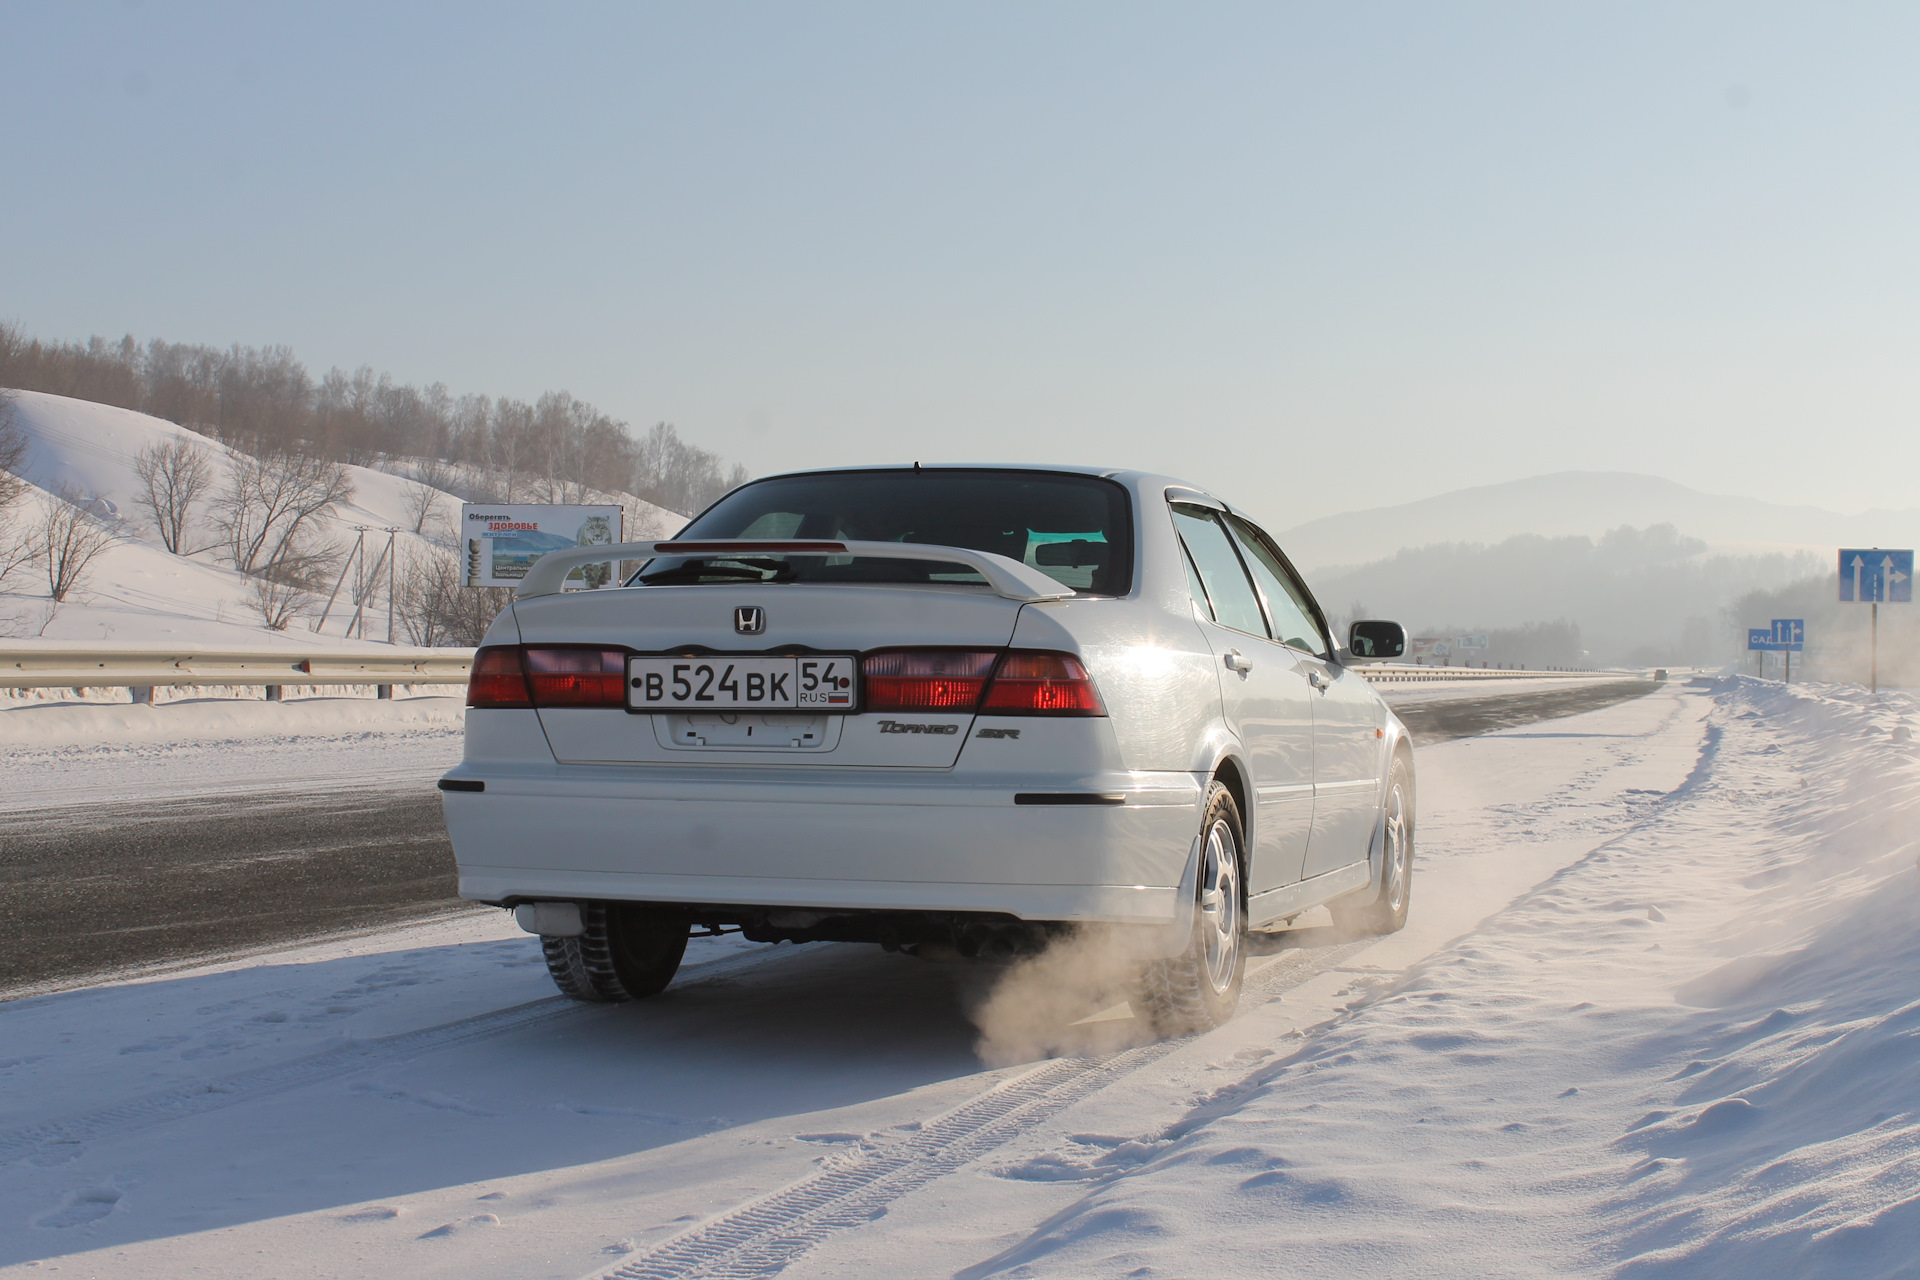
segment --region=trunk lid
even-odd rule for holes
[[[607,589],[532,598],[513,606],[521,640],[527,644],[606,644],[645,653],[701,652],[713,656],[756,656],[785,651],[850,654],[902,645],[997,649],[1009,645],[1021,605],[982,586],[772,584],[651,586]],[[971,728],[971,712],[759,714],[744,711],[671,714],[549,707],[538,714],[556,758],[566,763],[946,768],[954,764]],[[735,610],[743,606],[762,610],[763,632],[746,636],[735,631]]]

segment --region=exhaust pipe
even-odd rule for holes
[[[546,937],[579,937],[585,932],[578,903],[570,902],[535,902],[521,904],[514,908],[514,919],[525,932]]]

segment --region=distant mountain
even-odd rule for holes
[[[1408,549],[1364,566],[1308,571],[1307,579],[1323,605],[1339,615],[1392,617],[1437,640],[1468,633],[1492,632],[1491,651],[1473,655],[1481,660],[1572,663],[1589,661],[1649,666],[1724,662],[1740,655],[1746,624],[1725,611],[1750,592],[1772,592],[1806,580],[1831,581],[1831,553],[1714,554],[1703,543],[1659,525],[1641,531],[1620,527],[1596,540],[1583,536],[1518,535],[1495,544],[1443,543]],[[1567,640],[1556,656],[1540,650],[1541,642]]]
[[[1407,548],[1459,542],[1494,544],[1518,535],[1595,537],[1620,526],[1674,525],[1681,533],[1704,540],[1716,551],[1747,552],[1810,550],[1828,554],[1841,545],[1913,546],[1920,531],[1920,508],[1849,516],[1809,506],[1784,506],[1741,497],[1704,493],[1658,477],[1633,473],[1569,471],[1450,492],[1414,502],[1333,516],[1304,523],[1280,535],[1281,544],[1304,571],[1375,563]]]

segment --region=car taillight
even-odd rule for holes
[[[1082,663],[1071,654],[1014,650],[1007,652],[994,673],[981,713],[992,715],[1053,715],[1099,717],[1106,715],[1103,703]]]
[[[546,648],[529,646],[524,649],[527,677],[536,707],[624,707],[625,652],[621,650],[606,650],[582,648]]]
[[[941,711],[972,712],[976,708],[998,655],[995,651],[917,649],[884,651],[867,654],[862,663],[864,709],[870,711]]]
[[[518,646],[490,646],[481,648],[476,652],[470,672],[467,706],[477,708],[526,708],[532,705]]]
[[[863,659],[863,704],[866,711],[937,711],[1009,715],[1106,716],[1106,711],[1083,664],[1071,654],[1024,650],[1004,651],[912,649],[873,652]]]
[[[576,707],[624,707],[625,651],[567,647],[487,646],[477,651],[471,670],[467,706],[478,708]]]

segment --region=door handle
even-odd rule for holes
[[[1253,665],[1250,659],[1245,658],[1238,650],[1227,650],[1223,656],[1224,665],[1230,670],[1244,675],[1251,671]]]
[[[1323,692],[1330,686],[1331,680],[1318,668],[1308,667],[1306,673],[1309,682],[1315,690]]]

